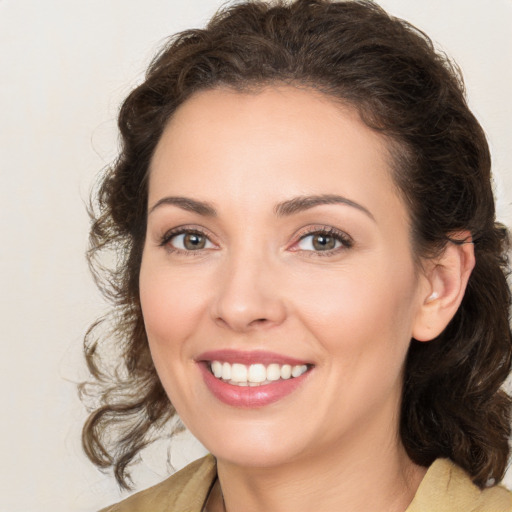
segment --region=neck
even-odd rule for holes
[[[301,512],[316,510],[341,512],[350,511],[368,512],[378,510],[388,512],[404,512],[411,501],[427,469],[415,465],[408,457],[400,442],[385,441],[382,437],[366,445],[343,443],[342,447],[331,447],[324,453],[318,453],[270,468],[241,467],[222,460],[218,460],[219,485],[208,507],[213,512],[229,512],[243,510],[247,512],[286,512],[290,510]]]

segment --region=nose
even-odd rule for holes
[[[253,255],[250,257],[230,258],[222,270],[221,275],[218,281],[212,308],[212,317],[217,324],[238,332],[245,332],[257,329],[263,329],[280,324],[286,319],[286,311],[285,302],[282,296],[282,289],[277,278],[278,270],[267,261]]]

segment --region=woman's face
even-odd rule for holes
[[[183,421],[205,446],[220,459],[244,466],[270,466],[345,449],[396,438],[404,361],[419,310],[428,291],[426,281],[416,270],[410,248],[408,215],[391,178],[390,160],[384,139],[363,124],[356,113],[313,91],[277,86],[251,95],[220,89],[198,93],[181,106],[167,126],[155,152],[150,171],[148,227],[140,275],[140,292],[144,318],[154,363],[164,387]]]

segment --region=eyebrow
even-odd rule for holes
[[[289,216],[312,208],[319,205],[342,204],[355,208],[364,213],[371,219],[375,221],[373,214],[368,209],[356,202],[342,196],[330,194],[323,195],[301,196],[279,203],[274,209],[277,216]]]
[[[177,196],[168,196],[170,197],[165,197],[156,202],[149,210],[148,214],[150,214],[156,209],[164,205],[174,205],[184,210],[193,212],[203,216],[214,217],[218,214],[215,209],[210,203],[204,201],[200,201],[189,198]]]
[[[370,211],[360,204],[342,196],[330,194],[321,195],[299,196],[280,203],[275,206],[274,211],[277,216],[289,216],[312,208],[320,205],[339,204],[343,204],[355,208],[364,213],[375,222],[375,219]],[[184,210],[193,212],[203,216],[213,217],[217,217],[217,212],[211,204],[205,201],[201,201],[179,196],[168,196],[157,201],[149,210],[148,214],[150,214],[156,209],[164,205],[171,205],[176,206]]]

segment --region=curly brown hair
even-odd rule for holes
[[[100,467],[113,467],[119,484],[126,487],[129,481],[128,465],[176,413],[157,377],[150,355],[139,300],[138,280],[146,227],[148,167],[157,143],[173,112],[196,91],[223,86],[242,90],[279,83],[310,87],[357,109],[366,125],[388,137],[394,158],[394,177],[411,215],[414,254],[421,259],[434,256],[448,244],[452,233],[469,230],[474,241],[476,264],[459,311],[441,335],[427,344],[412,340],[406,363],[400,427],[401,439],[412,461],[427,467],[438,457],[448,457],[467,471],[479,487],[503,477],[509,453],[511,399],[501,387],[511,369],[512,339],[509,325],[510,293],[507,281],[507,230],[496,222],[490,170],[490,155],[484,132],[466,104],[463,82],[456,66],[444,55],[436,51],[430,38],[406,22],[392,17],[371,1],[296,0],[267,2],[247,1],[218,11],[204,30],[189,30],[172,37],[150,65],[144,82],[127,97],[118,116],[122,147],[118,159],[103,176],[93,209],[88,258],[99,287],[114,306],[111,316],[92,325],[85,338],[85,356],[93,378],[82,386],[82,393],[99,397],[83,429],[83,445],[89,458]],[[113,253],[112,266],[102,263],[103,254]],[[107,333],[100,325],[111,325]]]

